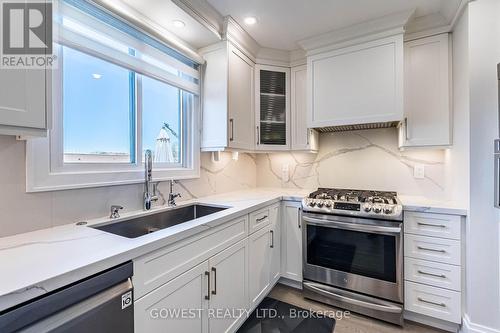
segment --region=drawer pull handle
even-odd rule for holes
[[[426,300],[419,297],[416,299],[421,302],[430,304],[442,307],[446,307],[446,304],[444,303],[439,303]]]
[[[425,247],[417,246],[417,249],[422,250],[429,251],[433,252],[446,253],[446,251],[442,249],[437,249],[427,248]]]
[[[214,289],[211,293],[213,294],[211,295],[216,295],[217,293],[217,275],[216,268],[214,267],[212,267],[211,270],[213,272],[214,276]]]
[[[417,272],[422,275],[433,276],[433,277],[446,278],[446,275],[442,274],[438,274],[430,273],[419,270]]]
[[[207,276],[207,286],[208,284],[207,291],[207,295],[205,296],[205,300],[210,300],[210,291],[211,287],[210,278],[210,273],[209,271],[205,271],[205,276]]]
[[[274,231],[272,230],[270,230],[271,240],[270,248],[274,248]]]
[[[442,225],[441,223],[441,225],[431,224],[427,223],[417,222],[418,225],[423,226],[427,226],[439,228],[444,228],[448,227],[446,225]]]
[[[260,218],[258,218],[257,217],[256,222],[260,222],[268,218],[268,216],[266,215]]]

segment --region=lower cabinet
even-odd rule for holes
[[[208,332],[208,320],[207,311],[209,303],[205,297],[209,295],[208,281],[209,263],[206,261],[186,272],[151,292],[145,296],[135,301],[134,306],[134,333],[176,332],[195,333]],[[199,312],[194,314],[191,319],[188,315],[182,312],[186,309],[191,309]]]
[[[248,253],[247,238],[225,250],[219,254],[209,259],[211,281],[210,279],[211,290],[209,297],[209,332],[213,333],[232,332],[238,324],[246,319],[244,311],[238,311],[248,308]]]
[[[247,311],[254,309],[268,293],[281,276],[281,204],[277,203],[261,209],[217,227],[217,231],[211,230],[184,240],[180,243],[150,253],[134,260],[134,285],[138,287],[134,292],[135,332],[140,333],[170,332],[203,333],[224,333],[235,332],[247,317]]]
[[[282,276],[289,279],[299,282],[302,282],[302,237],[301,214],[301,202],[283,201],[282,212],[283,216],[281,228],[282,228]]]
[[[270,212],[271,228],[270,232],[271,234],[271,256],[270,254],[271,262],[270,266],[271,274],[271,286],[275,284],[279,279],[281,275],[281,223],[280,204],[276,204],[270,208]]]
[[[200,333],[206,332],[219,333],[234,331],[236,326],[246,319],[245,312],[237,310],[248,308],[247,273],[248,253],[247,238],[232,246],[146,295],[135,302],[135,333],[173,332]]]
[[[252,309],[259,304],[261,300],[265,297],[267,292],[271,285],[271,239],[272,235],[270,226],[266,226],[249,236],[249,282],[250,306]]]

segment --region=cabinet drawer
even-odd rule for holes
[[[270,207],[266,207],[266,208],[253,212],[249,214],[249,219],[250,233],[252,233],[270,224]]]
[[[429,237],[406,234],[404,237],[404,255],[411,258],[427,260],[456,265],[461,265],[461,254],[460,241],[447,239]]]
[[[167,247],[142,256],[134,261],[134,274],[133,278],[135,298],[139,298],[156,288],[171,280],[217,253],[221,251],[240,240],[245,238],[247,234],[247,216],[245,216],[218,227],[209,233],[204,233],[182,241],[178,244]]]
[[[427,213],[405,212],[405,219],[404,223],[405,233],[427,236],[437,237],[460,240],[461,238],[461,217],[456,215],[435,214]]]
[[[412,281],[412,282],[426,284],[431,286],[449,289],[457,291],[461,291],[461,266],[452,265],[434,262],[410,258],[406,257],[405,260],[405,268],[404,272],[405,276],[405,280]]]
[[[452,291],[444,289],[428,286],[406,281],[405,284],[405,310],[425,315],[447,321],[460,324],[461,322],[461,293],[456,291]]]

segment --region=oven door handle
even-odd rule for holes
[[[348,223],[336,221],[319,219],[303,216],[303,220],[311,224],[321,225],[334,228],[345,229],[349,230],[366,232],[375,233],[398,235],[401,233],[401,227],[390,227],[384,226],[368,225],[352,223]]]
[[[368,302],[361,300],[355,299],[328,291],[321,288],[312,283],[308,282],[304,282],[304,286],[324,296],[335,299],[339,301],[358,306],[375,310],[387,312],[392,313],[401,313],[402,309],[401,307],[389,304],[379,304]]]

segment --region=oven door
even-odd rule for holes
[[[304,280],[309,280],[401,303],[403,302],[403,272],[402,223],[398,222],[308,213],[303,213],[303,274]]]

